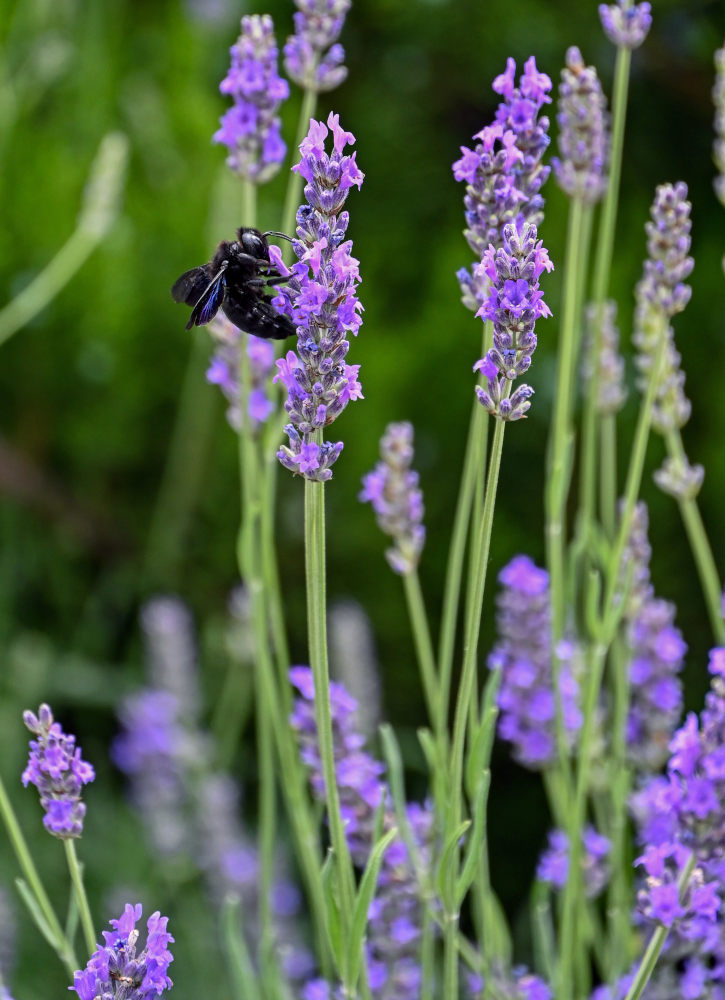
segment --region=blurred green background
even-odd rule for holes
[[[73,230],[88,170],[103,134],[121,129],[132,143],[122,214],[101,246],[59,296],[0,350],[0,768],[29,832],[41,826],[35,794],[18,788],[26,737],[18,712],[48,699],[99,769],[101,779],[89,793],[89,833],[81,845],[95,891],[144,882],[151,865],[137,845],[135,820],[121,804],[121,781],[106,762],[116,703],[142,676],[136,615],[142,599],[159,590],[177,592],[190,604],[203,636],[220,617],[236,579],[235,552],[238,498],[235,442],[216,391],[202,382],[209,340],[202,329],[196,346],[184,327],[188,312],[172,303],[168,289],[181,271],[208,259],[215,244],[242,223],[240,193],[224,167],[224,150],[209,141],[227,104],[218,92],[242,13],[271,12],[281,43],[292,29],[292,3],[276,0],[261,9],[223,0],[0,0],[0,306],[11,299],[44,267]],[[399,580],[388,571],[372,513],[356,501],[361,476],[376,462],[379,436],[389,420],[413,420],[429,536],[420,571],[433,621],[439,609],[449,531],[470,410],[481,323],[461,306],[455,271],[472,260],[461,234],[463,186],[453,180],[450,165],[496,110],[490,84],[511,54],[521,66],[530,53],[557,84],[567,46],[577,44],[610,89],[614,52],[600,31],[595,3],[524,0],[358,0],[342,34],[350,75],[341,88],[319,99],[318,118],[334,109],[355,137],[365,184],[348,201],[355,255],[361,260],[364,326],[349,355],[361,368],[365,400],[349,407],[335,429],[346,445],[328,492],[328,595],[359,600],[371,618],[379,658],[385,716],[397,726],[414,772],[417,758],[415,729],[425,718]],[[625,345],[645,245],[643,227],[656,183],[684,179],[693,199],[693,298],[675,326],[694,414],[684,433],[690,457],[708,470],[700,504],[720,568],[725,567],[723,333],[725,212],[712,191],[712,57],[725,32],[723,3],[655,3],[653,29],[634,59],[613,280]],[[567,203],[552,179],[546,187],[547,211],[541,234],[558,269],[544,284],[555,318],[542,323],[530,380],[537,391],[529,418],[507,433],[492,552],[493,572],[519,550],[543,560],[542,510],[543,456],[551,407]],[[676,506],[654,489],[648,472],[643,490],[650,505],[654,582],[659,595],[675,601],[688,644],[688,706],[699,706],[706,683],[707,621]],[[516,914],[548,821],[537,782],[498,753],[492,797],[492,849],[505,845],[495,870],[497,886],[510,913]],[[197,493],[189,521],[162,563],[150,549],[153,524],[166,523],[159,496],[185,373],[194,394],[192,424],[180,448],[184,481]],[[281,472],[279,505],[279,551],[294,658],[305,660],[301,483]],[[27,961],[42,945],[22,919],[18,997],[46,997],[65,986],[60,969],[43,974]],[[260,226],[279,228],[287,166],[260,194]],[[198,995],[194,975],[180,959],[173,970],[179,999]],[[634,391],[621,417],[621,461],[625,461],[638,401]],[[31,837],[51,878],[61,852],[39,832]],[[293,142],[301,96],[296,89],[282,111],[288,144]],[[0,883],[10,885],[16,866],[0,836]],[[481,648],[491,647],[492,587],[487,601]],[[663,457],[657,440],[650,449],[650,472]],[[109,880],[108,856],[119,865]]]

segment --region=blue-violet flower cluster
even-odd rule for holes
[[[624,0],[619,0],[613,5],[600,4],[599,9],[600,20],[605,34],[614,45],[631,50],[640,46],[646,38],[652,23],[650,2],[644,2],[631,4]]]
[[[511,382],[528,370],[537,342],[534,326],[537,318],[551,316],[551,311],[543,300],[543,293],[539,287],[539,279],[543,271],[553,271],[553,265],[537,234],[536,225],[524,224],[520,233],[512,222],[503,228],[503,246],[497,249],[490,244],[475,272],[478,276],[485,275],[489,282],[489,293],[476,315],[493,322],[493,347],[473,368],[485,377],[486,387],[477,386],[475,391],[479,400],[489,413],[505,421],[519,420],[531,406],[529,400],[535,391],[525,383],[511,393]]]
[[[359,495],[359,500],[371,502],[381,530],[393,538],[395,546],[385,552],[392,570],[402,575],[412,572],[416,569],[425,540],[425,528],[422,522],[424,511],[422,493],[418,486],[418,474],[410,468],[413,456],[413,426],[408,422],[388,424],[380,443],[381,460],[374,469],[363,477],[363,489]]]
[[[290,351],[276,362],[279,370],[274,379],[282,381],[289,394],[284,406],[291,419],[285,428],[290,443],[279,450],[278,458],[286,468],[311,480],[324,481],[332,477],[331,469],[344,444],[322,441],[322,429],[336,419],[351,400],[363,397],[358,379],[359,365],[347,365],[348,334],[358,335],[362,307],[356,294],[360,276],[357,260],[351,254],[352,242],[344,239],[350,216],[342,209],[351,186],[361,186],[364,176],[356,164],[355,153],[345,153],[346,146],[355,142],[354,136],[340,128],[339,117],[331,112],[326,124],[312,120],[308,134],[301,144],[301,162],[295,167],[307,182],[304,191],[307,202],[297,212],[297,240],[292,244],[299,261],[290,269],[284,265],[278,247],[270,248],[270,259],[289,282],[274,300],[275,306],[291,317],[297,326],[297,353]],[[324,148],[330,129],[334,147],[329,154]]]
[[[284,48],[285,67],[290,78],[304,89],[315,92],[327,91],[339,85],[347,77],[347,70],[343,64],[345,55],[343,47],[337,41],[343,27],[346,15],[351,5],[351,0],[295,0],[297,11],[294,15],[294,34],[288,38]]]
[[[513,744],[513,756],[520,764],[533,769],[545,768],[556,759],[555,721],[556,708],[551,658],[549,647],[550,629],[549,577],[547,571],[538,567],[527,556],[519,555],[501,570],[498,578],[503,588],[498,595],[496,621],[499,638],[488,658],[488,669],[501,671],[501,685],[498,697],[499,712],[498,735]],[[582,716],[579,706],[579,686],[568,661],[572,655],[571,643],[562,643],[558,652],[560,662],[559,688],[565,733],[568,743],[572,744],[582,724]]]
[[[232,97],[234,102],[221,119],[221,126],[214,136],[214,141],[226,145],[230,151],[226,162],[230,168],[246,180],[259,184],[267,181],[276,174],[285,155],[286,147],[281,137],[278,110],[280,103],[288,97],[289,89],[287,82],[278,75],[277,66],[278,53],[276,45],[272,18],[268,14],[243,16],[241,23],[241,33],[236,44],[231,47],[231,65],[228,73],[220,85],[221,92]]]
[[[84,785],[94,780],[95,774],[93,767],[81,758],[81,749],[75,746],[75,737],[64,733],[59,723],[55,722],[50,707],[42,703],[37,716],[31,711],[24,712],[23,719],[26,726],[37,738],[30,741],[30,753],[27,766],[22,775],[23,786],[33,783],[39,791],[41,804],[45,811],[43,822],[49,832],[61,840],[81,837],[86,807],[81,800],[81,792]]]
[[[562,190],[571,197],[580,199],[583,204],[590,205],[596,203],[603,195],[607,186],[606,168],[609,154],[607,128],[606,101],[595,67],[585,65],[580,50],[574,45],[567,50],[566,61],[559,90],[559,102],[557,116],[559,127],[558,141],[561,157],[552,159],[555,176]]]
[[[583,882],[588,899],[599,896],[609,882],[609,869],[608,860],[612,842],[588,825],[582,832],[582,846],[581,865]],[[547,849],[542,853],[537,868],[537,879],[551,886],[554,891],[561,892],[567,883],[569,872],[569,839],[565,831],[556,829],[549,832]]]
[[[110,921],[113,931],[103,931],[105,945],[98,948],[91,957],[84,970],[75,972],[73,988],[81,1000],[146,1000],[159,995],[174,984],[166,973],[173,958],[168,946],[175,940],[167,931],[168,917],[162,916],[158,910],[148,918],[146,943],[144,948],[137,954],[139,934],[136,924],[142,917],[142,906],[127,903],[121,917]]]
[[[217,314],[209,325],[210,332],[218,343],[206,374],[207,381],[219,387],[228,402],[227,419],[232,428],[239,431],[245,419],[249,419],[255,432],[268,419],[274,408],[268,393],[270,376],[274,369],[275,355],[273,343],[250,334],[243,334],[227,319]],[[249,363],[250,377],[250,389],[243,414],[240,408],[241,387],[239,365],[240,339],[242,335]]]
[[[544,199],[540,192],[550,173],[550,167],[542,164],[543,155],[550,141],[548,134],[549,118],[538,116],[543,106],[552,100],[548,95],[552,85],[550,78],[536,69],[535,58],[527,59],[517,88],[515,84],[516,62],[509,57],[505,72],[494,79],[493,90],[504,98],[497,110],[495,121],[474,136],[478,141],[474,149],[461,146],[462,157],[452,165],[455,179],[467,183],[464,201],[466,229],[464,234],[478,261],[490,244],[499,247],[502,242],[502,229],[507,222],[515,222],[518,230],[527,222],[539,225],[543,218]],[[457,274],[466,306],[474,311],[478,310],[487,293],[486,274],[472,274],[464,267]]]

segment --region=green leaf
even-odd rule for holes
[[[487,822],[486,812],[488,795],[490,784],[490,770],[486,769],[481,775],[474,802],[473,820],[471,835],[468,841],[463,865],[456,884],[456,908],[459,908],[468,891],[475,877],[485,845]]]
[[[14,882],[23,901],[38,929],[49,944],[59,955],[63,953],[63,943],[57,940],[55,935],[47,923],[37,902],[35,897],[25,881],[23,879],[17,878]]]
[[[377,840],[369,856],[367,864],[361,880],[354,907],[347,958],[348,982],[353,984],[357,982],[360,970],[369,908],[376,889],[380,868],[385,851],[399,833],[395,827]]]
[[[455,863],[455,853],[461,839],[471,825],[471,820],[465,820],[450,834],[445,844],[441,857],[438,874],[438,888],[440,896],[448,910],[455,909],[455,899],[446,899],[446,888],[450,866]]]
[[[325,900],[325,920],[331,952],[338,974],[340,974],[343,968],[344,950],[336,871],[332,849],[329,849],[321,873],[322,887]]]
[[[256,1000],[260,995],[260,988],[243,934],[239,913],[242,904],[238,896],[227,895],[223,903],[221,918],[222,930],[222,945],[228,961],[231,981],[237,1000]]]

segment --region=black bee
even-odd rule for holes
[[[284,234],[273,232],[263,233],[252,227],[243,227],[237,230],[237,241],[221,241],[210,263],[189,269],[177,279],[171,290],[173,299],[193,307],[186,329],[207,324],[221,307],[229,320],[245,332],[267,339],[284,339],[296,333],[296,327],[288,317],[279,313],[272,304],[268,288],[286,280],[270,261],[267,237],[272,236],[288,239]]]

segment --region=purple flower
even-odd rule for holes
[[[94,780],[95,774],[93,767],[81,758],[81,750],[75,746],[75,737],[64,733],[59,723],[55,722],[50,707],[46,704],[41,704],[37,717],[32,711],[24,711],[23,718],[26,727],[38,738],[30,741],[30,753],[27,766],[22,775],[23,786],[33,783],[39,791],[41,805],[46,812],[43,822],[48,832],[61,839],[77,838],[81,836],[86,808],[81,799],[82,786]]]
[[[218,385],[229,404],[227,411],[227,421],[236,431],[240,431],[245,418],[249,419],[255,432],[269,417],[275,408],[268,395],[271,372],[274,368],[275,356],[274,346],[270,341],[248,334],[244,335],[244,346],[249,360],[250,380],[250,389],[243,417],[240,407],[241,386],[239,368],[240,330],[227,319],[218,314],[209,325],[209,329],[217,345],[206,374],[208,383]]]
[[[294,0],[298,9],[294,16],[294,34],[288,38],[284,48],[285,67],[289,76],[302,88],[315,92],[327,91],[336,87],[347,77],[347,70],[344,66],[344,49],[337,41],[343,27],[346,15],[351,5],[351,0]]]
[[[413,427],[409,422],[389,424],[380,442],[381,460],[372,471],[363,477],[363,488],[358,497],[363,502],[371,502],[381,530],[393,538],[396,546],[386,551],[386,556],[393,570],[402,575],[413,572],[417,566],[425,539],[425,530],[422,521],[424,511],[422,493],[418,486],[418,474],[410,468],[413,456]]]
[[[633,49],[640,46],[648,34],[652,22],[650,2],[645,2],[630,4],[623,0],[618,0],[617,4],[607,5],[602,3],[599,7],[600,20],[606,36],[614,44],[623,48]]]
[[[307,182],[304,191],[307,202],[297,212],[297,239],[293,245],[299,261],[289,270],[284,264],[276,246],[269,251],[274,264],[289,280],[274,301],[276,308],[290,316],[297,325],[297,353],[291,352],[277,362],[278,372],[274,380],[283,382],[289,394],[284,406],[292,421],[285,428],[290,443],[279,450],[278,458],[286,468],[311,480],[324,481],[332,477],[331,468],[343,447],[342,442],[333,443],[321,441],[321,430],[338,417],[350,401],[363,397],[358,377],[359,365],[350,365],[345,361],[349,348],[348,336],[357,334],[362,321],[357,291],[360,277],[357,260],[351,254],[352,242],[344,240],[349,218],[342,209],[351,186],[361,186],[363,177],[353,154],[343,152],[356,139],[339,126],[339,117],[331,112],[326,124],[312,120],[308,135],[300,145],[301,162],[295,167]],[[324,150],[330,127],[334,147],[329,154]]]
[[[514,557],[498,576],[503,588],[497,597],[497,626],[499,638],[488,658],[488,668],[502,673],[498,702],[500,713],[498,728],[499,736],[513,744],[513,756],[520,764],[533,769],[542,769],[556,759],[555,722],[556,709],[550,650],[549,579],[546,571],[537,567],[526,555]],[[572,657],[573,646],[563,642],[558,652],[560,661],[559,684],[565,732],[570,745],[583,723],[578,704],[579,688],[568,662]]]
[[[551,1000],[552,992],[548,985],[539,977],[528,972],[525,967],[505,968],[498,964],[491,970],[491,984],[490,995],[502,1000]],[[467,984],[469,995],[477,1000],[481,1000],[490,993],[485,990],[485,983],[484,978],[476,974],[468,974],[467,979]]]
[[[159,995],[174,984],[166,973],[173,957],[168,949],[174,938],[166,931],[168,919],[157,911],[148,918],[146,945],[137,955],[138,931],[135,924],[142,916],[142,904],[132,905],[128,902],[121,917],[110,921],[113,932],[103,931],[105,945],[98,948],[90,958],[84,971],[75,971],[73,989],[81,1000],[144,1000]]]
[[[551,100],[548,93],[552,85],[549,77],[537,71],[533,56],[526,63],[517,89],[515,85],[516,62],[509,58],[505,73],[496,78],[492,88],[504,98],[497,111],[496,120],[473,137],[479,141],[473,150],[461,146],[462,158],[453,164],[454,178],[467,184],[464,200],[466,228],[464,235],[478,260],[490,244],[501,246],[503,225],[515,221],[518,230],[527,222],[539,225],[543,218],[543,198],[539,192],[549,175],[550,168],[542,164],[543,155],[549,143],[547,117],[537,118],[541,108]],[[478,310],[488,290],[485,275],[461,269],[457,275],[462,288],[464,304],[474,311]]]
[[[625,382],[625,363],[619,351],[619,332],[616,325],[617,304],[612,300],[606,300],[602,305],[601,317],[597,317],[597,307],[590,303],[585,310],[587,332],[582,369],[582,373],[586,381],[590,383],[596,371],[598,388],[597,409],[600,414],[615,414],[621,409],[627,399],[627,390]],[[599,357],[594,356],[596,340],[595,333],[598,318],[600,322],[599,337]]]
[[[590,826],[584,829],[582,833],[583,852],[580,860],[587,898],[594,898],[602,893],[609,881],[608,855],[611,849],[611,842]],[[548,884],[556,891],[561,891],[567,882],[569,871],[569,842],[567,834],[562,830],[555,829],[549,833],[547,850],[542,854],[537,867],[537,880]]]
[[[525,224],[520,234],[512,223],[503,228],[503,246],[496,249],[492,243],[484,253],[481,263],[474,271],[477,276],[487,278],[489,293],[476,315],[493,322],[493,349],[473,367],[486,377],[486,388],[477,385],[476,393],[481,404],[493,415],[505,421],[519,420],[531,406],[529,400],[534,390],[523,384],[510,395],[510,383],[529,369],[537,341],[534,331],[536,319],[552,315],[538,286],[542,271],[551,271],[553,266],[541,241],[537,241],[536,226]]]
[[[584,204],[592,205],[602,198],[607,186],[606,168],[609,152],[609,142],[606,127],[606,101],[595,68],[585,65],[578,47],[572,46],[567,51],[559,92],[559,108],[557,116],[560,131],[558,142],[562,157],[551,160],[555,174],[561,189],[571,197],[579,198]]]
[[[685,376],[680,367],[681,357],[675,346],[670,319],[685,308],[691,295],[691,288],[685,282],[693,267],[693,260],[688,254],[690,246],[690,206],[685,183],[659,185],[651,210],[651,219],[646,225],[648,256],[644,264],[643,275],[635,290],[636,302],[633,341],[638,351],[636,361],[640,373],[639,386],[644,393],[661,340],[665,338],[664,352],[658,369],[656,394],[652,417],[653,427],[663,434],[683,426],[689,418],[691,405],[684,392]]]
[[[717,170],[717,175],[714,181],[714,189],[721,203],[725,206],[725,45],[715,52],[714,60],[716,73],[712,93],[713,102],[715,107],[713,157]]]
[[[228,166],[243,178],[258,184],[266,182],[277,172],[287,150],[280,134],[279,104],[289,95],[288,84],[277,74],[277,53],[272,18],[268,15],[246,15],[241,22],[241,33],[236,44],[231,47],[231,66],[220,86],[221,93],[232,96],[234,103],[221,119],[221,127],[214,135],[213,139],[229,148]]]

